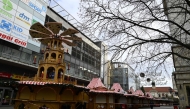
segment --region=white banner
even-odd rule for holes
[[[35,0],[21,0],[21,1],[37,12],[41,14],[41,15],[45,17],[46,16],[47,6],[43,5],[39,2]]]
[[[32,14],[29,13],[20,7],[18,7],[16,15],[15,22],[16,23],[25,28],[29,30],[32,22]]]
[[[18,6],[9,0],[0,0],[1,1],[0,4],[0,15],[5,18],[6,18],[11,21],[14,21],[14,16],[16,12],[17,7]]]
[[[10,21],[1,17],[0,18],[0,31],[6,35],[10,35],[10,37],[14,37],[19,39],[20,40],[21,40],[25,42],[27,42],[28,38],[29,31],[26,29],[18,25],[13,23],[13,22]],[[25,44],[20,45],[26,47],[26,44]],[[14,41],[11,42],[15,43]],[[16,43],[17,45],[19,44],[17,43]],[[9,41],[8,39],[7,41]]]
[[[10,42],[16,44],[20,46],[25,47],[27,46],[27,41],[24,41],[20,39],[9,35],[0,31],[0,39],[2,39]]]

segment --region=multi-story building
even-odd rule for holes
[[[150,92],[154,98],[165,99],[171,99],[175,94],[174,90],[170,87],[154,87],[156,88],[148,87],[144,87],[145,92]]]
[[[134,69],[127,64],[126,63],[118,62],[111,62],[110,65],[111,63],[110,78],[110,85],[108,86],[112,86],[114,82],[115,83],[120,83],[121,87],[125,90],[126,90],[126,91],[130,89],[130,87],[134,87],[136,90],[136,87],[138,83],[136,83],[136,78],[135,80],[134,76],[135,78]]]
[[[189,26],[190,24],[188,21],[190,17],[188,13],[189,6],[186,0],[163,0],[163,5],[165,10],[165,14],[170,21],[175,22],[173,23],[169,23],[170,35],[174,37],[180,41],[185,45],[189,45],[190,41],[189,34],[183,30],[189,30]],[[190,62],[188,59],[178,57],[177,55],[173,55],[173,61],[175,69],[175,72],[173,72],[173,76],[176,83],[175,82],[178,92],[179,100],[180,104],[180,108],[183,109],[187,107],[185,106],[190,106],[190,94],[189,96],[190,90],[190,66],[189,62]],[[189,54],[190,52],[187,48],[179,46],[179,45],[176,44],[172,46],[172,51],[177,54],[182,55],[180,56],[185,57],[189,58]],[[177,25],[180,25],[181,27],[180,29]]]
[[[107,85],[108,80],[108,76],[107,76],[109,71],[108,66],[109,68],[109,63],[108,59],[107,55],[108,57],[107,48],[106,44],[105,44],[101,41],[97,41],[99,42],[95,42],[97,46],[98,45],[100,47],[101,53],[101,72],[100,77],[104,80],[102,80],[106,87],[108,87],[108,83]]]
[[[0,0],[0,45],[0,101],[0,105],[7,105],[12,104],[11,99],[5,103],[3,102],[3,98],[7,96],[14,98],[14,91],[11,87],[11,82],[19,79],[23,76],[33,77],[36,74],[39,60],[43,58],[43,51],[47,46],[43,45],[37,40],[30,37],[29,32],[30,26],[36,22],[39,22],[44,25],[47,22],[61,22],[63,27],[62,26],[62,31],[69,28],[73,28],[79,31],[79,33],[75,35],[82,38],[82,42],[78,42],[76,47],[70,47],[64,44],[63,45],[65,49],[64,50],[69,52],[65,54],[64,60],[70,65],[70,69],[65,72],[66,76],[77,79],[79,84],[87,85],[92,78],[96,77],[100,77],[100,75],[106,72],[104,65],[106,58],[106,52],[103,56],[101,52],[105,52],[106,46],[101,42],[96,43],[88,37],[75,27],[76,26],[69,21],[65,16],[60,13],[59,14],[60,10],[56,10],[56,6],[57,7],[62,10],[65,10],[61,6],[53,0],[51,0],[55,2],[52,6],[48,4],[48,0]],[[71,16],[68,12],[67,17]]]

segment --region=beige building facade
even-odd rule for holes
[[[190,26],[189,25],[190,23],[186,21],[188,21],[190,17],[189,14],[188,14],[184,12],[185,10],[183,9],[188,9],[189,7],[189,6],[185,0],[162,0],[165,11],[165,15],[167,16],[168,20],[172,21],[181,26],[181,28],[180,28],[173,24],[175,23],[169,23],[170,35],[174,37],[178,40],[182,42],[184,44],[189,44],[190,42],[190,36],[184,30],[186,29],[187,31]],[[189,96],[190,90],[190,61],[186,59],[178,57],[179,56],[173,55],[173,61],[175,70],[173,73],[173,79],[175,83],[174,86],[174,90],[178,91],[179,101],[180,105],[180,109],[186,109],[186,107],[190,106],[190,94]],[[178,45],[173,45],[172,48],[172,52],[188,58],[190,57],[190,51],[187,49]],[[179,7],[180,5],[180,9],[175,7]],[[174,8],[171,8],[172,7]],[[181,29],[182,28],[184,29]]]

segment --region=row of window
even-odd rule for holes
[[[76,70],[76,72],[78,72],[78,70],[80,69],[80,66],[75,64],[76,64],[68,61],[65,61],[65,62],[70,64],[70,68],[74,68]],[[89,72],[95,73],[95,72],[98,73],[99,72],[99,69],[97,69],[93,67],[93,68],[90,65],[91,69],[88,68],[85,68],[85,69],[88,69]],[[83,69],[84,70],[84,69]],[[89,70],[90,70],[90,71]]]
[[[96,58],[95,60],[94,57],[88,55],[84,53],[83,53],[80,51],[74,48],[72,48],[72,56],[78,58],[76,59],[82,60],[82,61],[87,63],[93,66],[96,66],[97,69],[101,68],[100,67],[100,60],[99,62]]]

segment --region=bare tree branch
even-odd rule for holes
[[[152,67],[151,71],[157,71],[162,69],[167,70],[165,66],[168,60],[172,60],[172,56],[182,58],[180,59],[190,60],[189,56],[180,52],[177,50],[171,50],[171,47],[177,45],[184,48],[189,51],[190,49],[189,41],[190,31],[189,27],[190,23],[190,1],[188,0],[173,1],[169,2],[166,0],[103,0],[82,0],[81,5],[81,11],[80,15],[83,20],[83,26],[79,27],[85,30],[88,29],[94,34],[98,34],[100,39],[107,42],[108,46],[108,51],[113,53],[112,60],[117,60],[122,58],[125,62],[133,64],[140,69],[146,65],[146,71],[150,70]],[[185,19],[179,19],[183,17]]]

